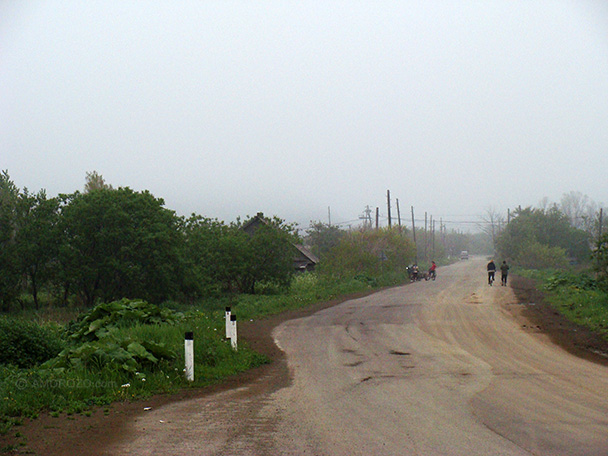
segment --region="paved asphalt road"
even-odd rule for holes
[[[275,392],[252,386],[169,405],[143,415],[131,428],[131,439],[108,449],[108,454],[235,455],[581,455],[608,455],[608,368],[577,358],[551,343],[545,335],[516,321],[504,307],[517,303],[510,287],[488,286],[484,275],[485,261],[474,259],[439,269],[437,281],[415,283],[346,302],[304,318],[288,321],[275,329],[274,336],[278,345],[285,351],[292,379],[290,385]]]

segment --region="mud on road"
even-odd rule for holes
[[[132,454],[125,451],[125,443],[142,436],[136,432],[137,424],[145,416],[144,407],[151,407],[154,411],[172,403],[170,415],[165,415],[154,424],[147,420],[145,426],[157,426],[160,432],[166,424],[171,424],[177,428],[187,428],[187,420],[193,403],[190,399],[210,397],[222,398],[222,394],[230,394],[231,400],[237,399],[242,405],[237,419],[254,415],[263,404],[258,403],[271,394],[290,385],[292,379],[284,353],[278,348],[273,339],[272,332],[277,326],[292,319],[308,316],[349,299],[362,298],[366,294],[359,294],[335,301],[319,304],[304,310],[291,312],[253,322],[244,322],[240,326],[240,336],[254,349],[269,356],[273,362],[229,379],[221,385],[202,389],[186,390],[174,395],[160,395],[147,400],[130,403],[118,403],[109,407],[109,413],[104,412],[105,408],[99,408],[89,417],[80,415],[55,418],[43,415],[39,419],[27,422],[0,440],[0,448],[20,440],[27,443],[17,451],[41,455],[93,455]],[[524,331],[544,334],[567,351],[585,359],[608,366],[608,343],[592,333],[567,321],[551,308],[529,280],[513,277],[511,285],[517,300],[501,303],[502,310],[516,320]],[[245,419],[242,426],[235,425],[232,429],[241,433],[240,439],[246,439],[249,432],[264,432],[265,426],[270,433],[275,426],[270,415],[263,419],[257,418]],[[175,435],[175,445],[186,445],[189,438],[196,439],[196,435]],[[256,450],[257,454],[267,454],[262,440]],[[162,448],[150,448],[150,454],[162,454]],[[153,434],[156,429],[148,428],[146,434]],[[25,437],[12,438],[17,432]],[[209,426],[213,425],[211,412]]]

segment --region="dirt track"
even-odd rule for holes
[[[236,389],[220,388],[212,393],[175,402],[157,401],[151,411],[127,412],[119,419],[121,430],[119,434],[98,432],[99,445],[90,446],[91,430],[71,443],[72,454],[139,455],[153,454],[192,455],[303,455],[382,454],[393,455],[604,455],[608,454],[608,366],[577,357],[552,342],[537,323],[528,320],[530,307],[519,303],[510,287],[488,286],[483,275],[484,261],[473,260],[440,269],[438,281],[417,283],[350,300],[299,319],[288,320],[276,327],[273,336],[286,355],[275,354],[276,362],[256,375],[238,381]],[[67,454],[68,447],[56,446],[56,453],[30,440],[40,454]],[[273,320],[261,323],[273,327]]]

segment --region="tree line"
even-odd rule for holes
[[[5,170],[0,175],[0,311],[50,304],[61,306],[72,305],[89,307],[100,301],[106,302],[123,298],[142,299],[155,303],[172,300],[191,304],[201,298],[229,292],[254,293],[263,285],[287,290],[294,275],[294,244],[303,243],[294,226],[286,223],[278,217],[266,218],[253,234],[244,230],[246,222],[239,219],[229,224],[194,214],[183,218],[164,206],[164,201],[147,191],[137,192],[127,187],[114,189],[96,173],[88,173],[84,190],[49,198],[44,190],[34,193],[19,189]],[[397,280],[413,262],[441,261],[464,250],[480,253],[487,251],[479,235],[444,231],[430,251],[425,231],[418,231],[415,245],[413,232],[401,227],[374,229],[367,227],[347,231],[317,221],[306,231],[306,242],[320,259],[319,274],[326,278],[342,280],[348,277],[376,278],[389,273]],[[608,276],[608,239],[606,234],[599,240],[590,232],[572,224],[573,218],[555,205],[551,207],[517,209],[493,236],[495,253],[517,265],[530,268],[563,267],[573,262],[584,263],[591,259],[600,277]]]
[[[565,211],[557,205],[539,208],[528,207],[515,209],[507,224],[503,225],[495,237],[496,254],[501,258],[508,259],[518,266],[530,269],[563,269],[572,265],[581,266],[590,265],[602,283],[608,284],[608,233],[603,233],[601,216],[590,213],[584,217],[573,217],[571,212]]]
[[[49,198],[44,190],[35,193],[19,189],[5,170],[0,175],[0,311],[5,312],[30,307],[39,308],[45,305],[90,307],[97,303],[127,298],[159,303],[170,300],[194,304],[198,299],[229,293],[255,293],[260,289],[288,290],[294,275],[294,246],[303,242],[294,226],[277,217],[267,218],[251,232],[244,229],[248,222],[240,219],[229,224],[195,214],[184,218],[164,206],[164,201],[147,191],[138,192],[128,188],[111,188],[98,173],[88,173],[84,190]],[[328,280],[343,280],[350,276],[372,281],[389,273],[395,282],[406,275],[406,267],[416,259],[416,248],[407,230],[388,229],[343,231],[333,226],[316,223],[306,233],[306,242],[321,259],[319,274]]]
[[[5,170],[0,176],[0,310],[6,312],[13,306],[26,307],[28,298],[36,309],[41,305],[41,295],[45,302],[91,306],[97,301],[109,301],[124,298],[138,298],[157,303],[167,300],[192,301],[200,297],[226,291],[253,293],[258,283],[265,282],[281,287],[287,286],[293,273],[293,244],[299,241],[294,227],[275,217],[269,220],[252,235],[241,229],[244,223],[240,220],[229,224],[195,215],[185,218],[164,207],[164,202],[147,191],[137,192],[129,188],[112,188],[96,173],[88,174],[85,191],[48,198],[44,190],[34,194],[25,189],[19,190]]]

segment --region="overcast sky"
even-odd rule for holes
[[[356,221],[367,205],[386,218],[386,191],[390,189],[396,218],[395,199],[399,199],[402,218],[409,217],[410,205],[422,219],[425,212],[445,221],[473,221],[490,208],[506,213],[508,207],[536,205],[544,198],[558,202],[564,193],[579,191],[598,203],[608,203],[608,3],[602,0],[500,1],[164,1],[0,1],[0,169],[7,170],[17,186],[35,191],[45,188],[49,196],[82,190],[87,171],[98,171],[110,185],[150,191],[181,215],[198,214],[228,222],[261,211],[307,227],[312,219],[327,222],[329,206],[333,223]]]

